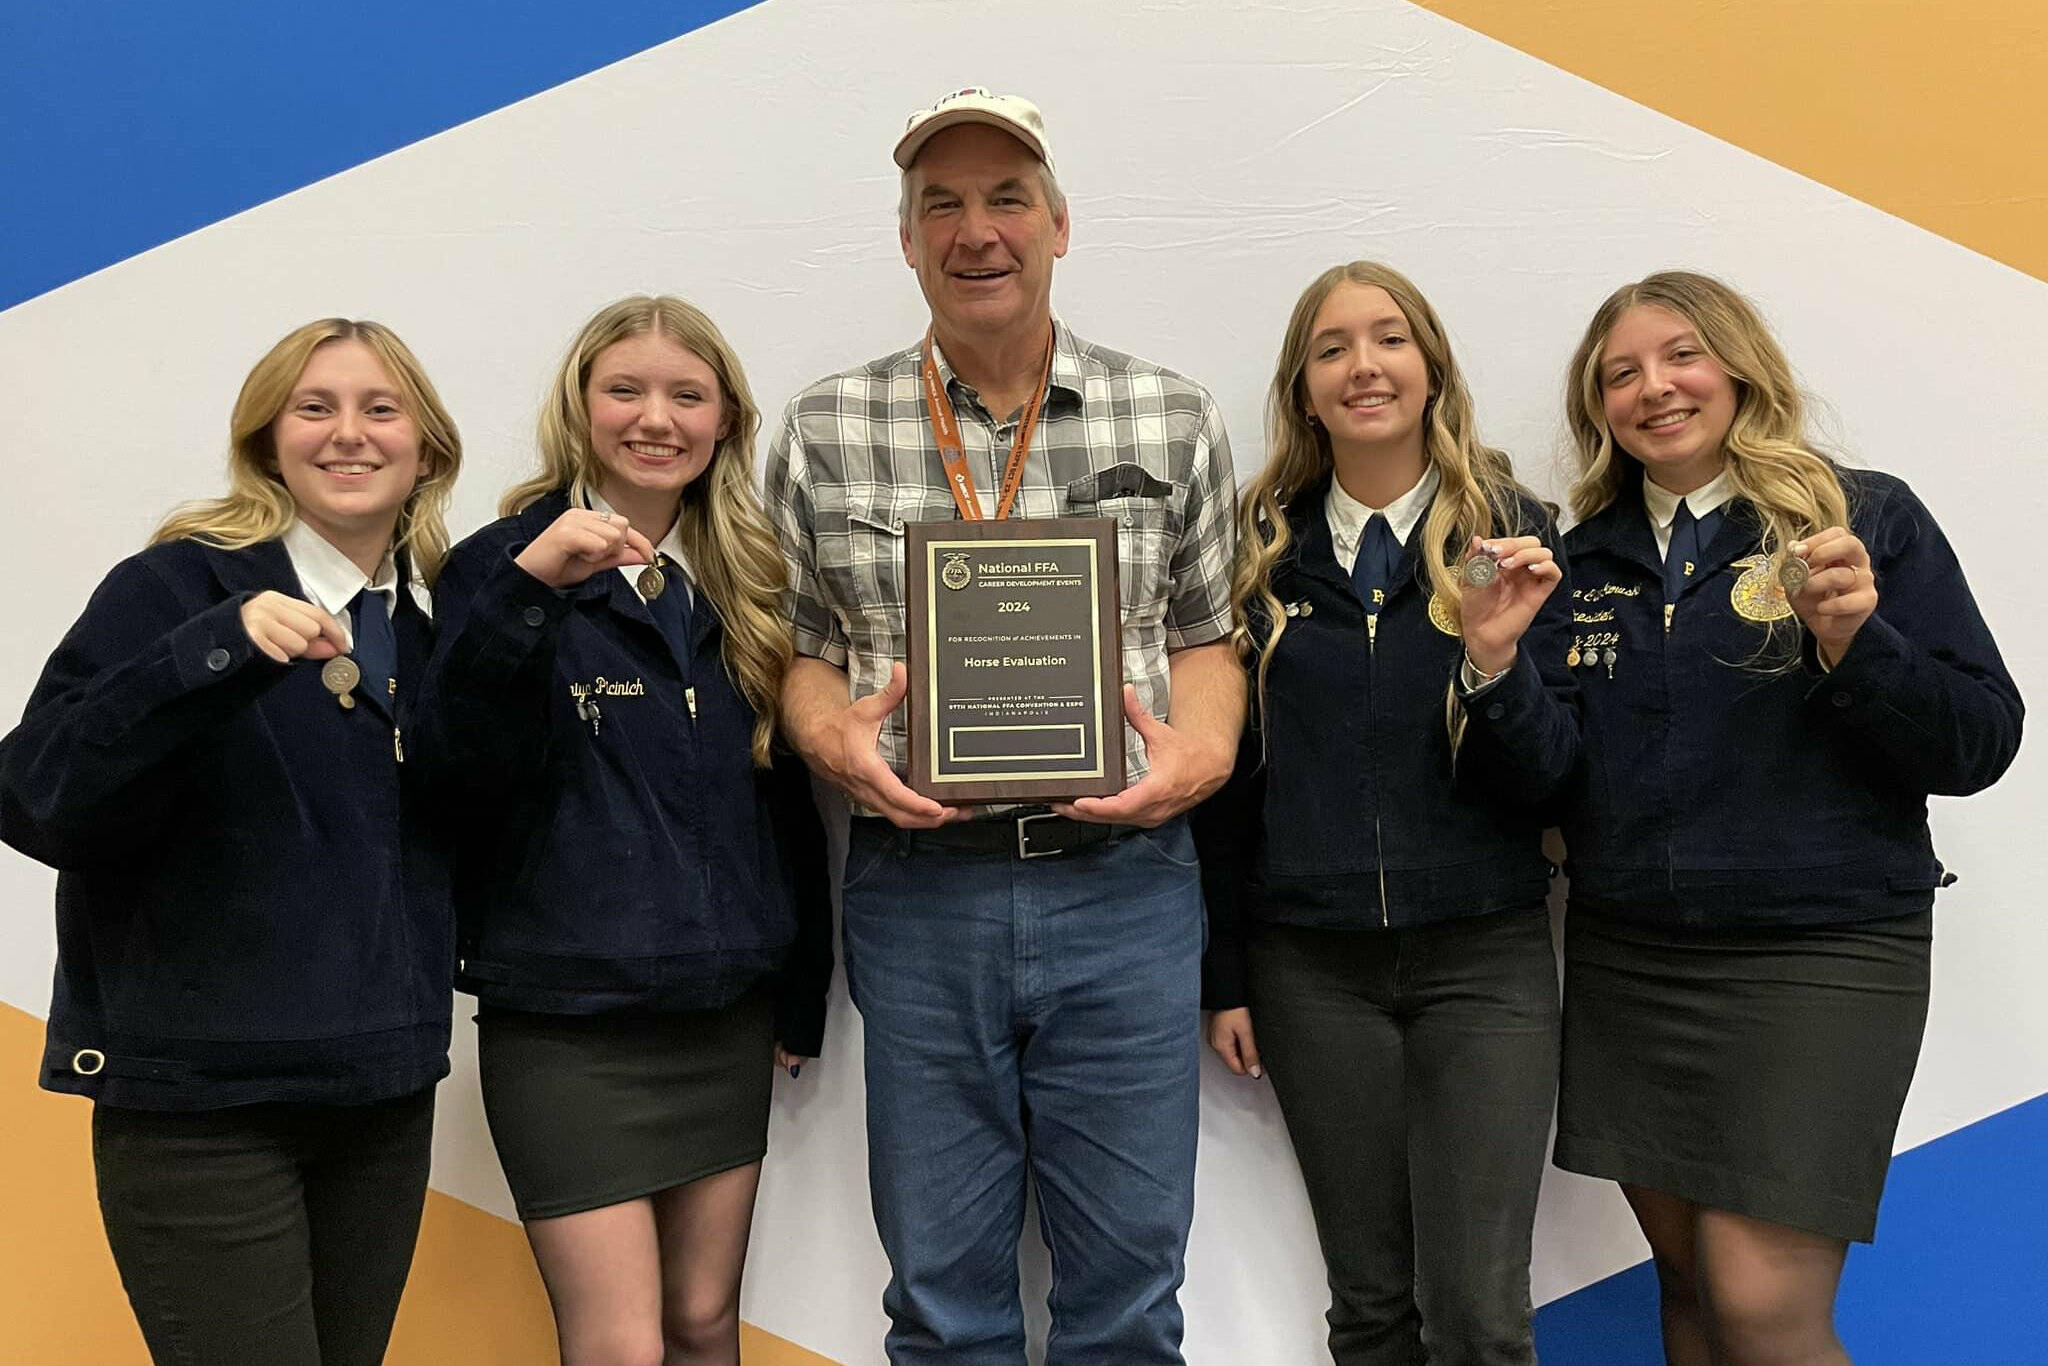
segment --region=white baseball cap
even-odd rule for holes
[[[897,166],[907,169],[928,140],[941,131],[960,124],[977,123],[993,126],[1013,135],[1050,168],[1053,164],[1041,113],[1035,104],[1018,96],[995,94],[981,87],[968,87],[947,95],[928,108],[918,110],[910,116],[892,155]]]

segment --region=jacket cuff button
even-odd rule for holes
[[[209,651],[205,657],[205,664],[208,669],[217,673],[225,670],[231,662],[231,654],[225,647],[215,647]]]
[[[523,620],[528,626],[537,628],[543,625],[546,619],[546,613],[544,609],[538,606],[528,606],[523,613]]]

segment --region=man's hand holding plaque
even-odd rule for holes
[[[1053,805],[1056,812],[1074,819],[1100,823],[1154,828],[1184,813],[1217,788],[1230,773],[1231,752],[1200,744],[1149,712],[1138,699],[1136,688],[1128,683],[1123,688],[1123,713],[1146,748],[1147,772],[1137,783],[1111,796],[1083,798]]]
[[[858,806],[880,815],[902,829],[930,829],[961,817],[961,811],[919,795],[905,784],[878,753],[878,737],[887,717],[903,703],[907,686],[904,665],[893,663],[888,685],[881,691],[850,702],[816,702],[808,707],[790,705],[798,699],[836,692],[844,698],[845,677],[835,668],[818,660],[800,657],[793,662],[784,694],[788,734],[811,768]]]

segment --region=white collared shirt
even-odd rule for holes
[[[689,565],[682,549],[679,514],[664,538],[656,547],[657,554],[665,556],[681,570],[682,586],[690,602],[694,605],[694,592]],[[617,570],[644,602],[646,598],[639,585],[639,579],[646,567],[639,565],[621,565]],[[604,514],[621,515],[594,489],[589,489],[588,496],[592,510]]]
[[[398,586],[395,556],[387,550],[373,579],[363,573],[357,565],[300,518],[293,521],[281,540],[306,599],[340,622],[353,650],[353,625],[349,605],[364,588],[384,595],[387,615],[395,616]],[[416,604],[423,614],[431,615],[431,600],[425,585],[416,578],[408,586]]]
[[[1349,495],[1333,475],[1325,508],[1336,560],[1347,575],[1352,572],[1366,525],[1375,513],[1385,517],[1398,543],[1404,545],[1423,516],[1440,484],[1440,473],[1430,463],[1416,485],[1381,509],[1370,508]]]
[[[1735,497],[1728,471],[1724,468],[1712,481],[1682,496],[1667,490],[1645,475],[1643,482],[1644,505],[1656,543],[1660,560],[1668,554],[1672,527],[1679,501],[1684,500],[1696,520],[1725,505]]]
[[[1331,532],[1334,555],[1339,565],[1348,575],[1354,567],[1366,524],[1375,513],[1385,517],[1398,543],[1404,546],[1425,513],[1441,482],[1439,471],[1430,463],[1418,483],[1383,509],[1370,508],[1348,494],[1333,475],[1325,506],[1326,518]],[[1459,685],[1468,697],[1489,690],[1508,670],[1489,679],[1477,671],[1467,658],[1462,658],[1459,671]]]

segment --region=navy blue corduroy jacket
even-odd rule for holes
[[[788,755],[767,772],[753,767],[750,749],[755,713],[731,680],[721,657],[722,627],[708,599],[696,597],[687,669],[675,655],[639,596],[616,570],[559,594],[518,568],[513,558],[565,510],[559,492],[478,531],[453,550],[438,585],[439,638],[421,724],[459,829],[456,882],[461,964],[458,985],[489,1005],[559,1014],[711,1008],[727,1004],[764,978],[776,978],[778,1038],[799,1055],[818,1052],[831,962],[829,891],[822,830],[803,765]]]
[[[1431,622],[1429,583],[1417,573],[1421,525],[1408,537],[1372,634],[1352,581],[1336,561],[1324,508],[1328,481],[1297,496],[1286,512],[1295,540],[1274,567],[1271,586],[1290,616],[1268,671],[1263,709],[1255,703],[1231,780],[1193,814],[1211,930],[1204,968],[1204,1005],[1213,1009],[1244,1005],[1243,940],[1247,920],[1344,929],[1397,928],[1543,902],[1552,870],[1540,847],[1547,805],[1573,768],[1578,742],[1574,678],[1564,664],[1569,585],[1560,584],[1537,614],[1506,677],[1471,699],[1454,754],[1445,707],[1463,656],[1462,640]],[[1555,548],[1555,528],[1541,505],[1527,500],[1514,511],[1516,534],[1539,534]],[[1256,700],[1256,661],[1248,678]]]
[[[424,672],[430,623],[403,591],[394,620],[401,690],[395,699],[358,689],[359,705],[345,710],[321,683],[319,662],[276,664],[256,650],[239,621],[242,604],[266,589],[304,596],[280,541],[228,552],[187,540],[153,547],[116,565],[48,662],[18,727],[0,743],[0,838],[57,870],[58,955],[42,1085],[146,1110],[197,1110],[265,1101],[361,1103],[413,1093],[446,1075],[453,937],[443,852],[420,818],[425,807],[416,765],[400,762],[393,731],[409,717],[409,680]]]
[[[1832,672],[1821,670],[1811,638],[1788,616],[1777,625],[1784,643],[1767,656],[1766,626],[1737,612],[1763,585],[1759,519],[1747,503],[1733,502],[1665,623],[1661,565],[1643,506],[1639,468],[1610,505],[1569,532],[1576,632],[1612,644],[1615,665],[1580,669],[1585,741],[1564,819],[1572,909],[1696,926],[1846,922],[1925,910],[1949,878],[1931,846],[1926,798],[1975,792],[1999,778],[2016,754],[2023,707],[1950,546],[1927,510],[1902,481],[1882,473],[1844,468],[1853,529],[1869,549],[1880,603]]]

